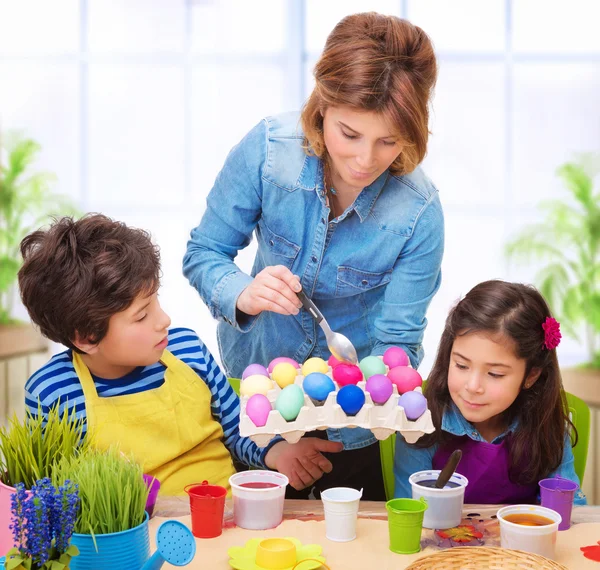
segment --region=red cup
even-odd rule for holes
[[[152,517],[160,487],[160,481],[152,476],[144,473],[143,478],[149,490],[149,493],[145,508],[146,512],[147,512],[149,517]]]
[[[190,504],[192,527],[192,534],[198,538],[213,538],[221,535],[222,531],[225,501],[227,491],[224,487],[216,485],[209,485],[207,481],[203,481],[202,484],[196,484],[188,485],[184,490],[189,496],[190,500]]]

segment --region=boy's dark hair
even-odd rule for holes
[[[448,387],[448,374],[453,343],[456,336],[479,332],[492,335],[501,335],[513,341],[517,357],[526,360],[524,383],[532,369],[541,369],[541,375],[530,388],[521,390],[515,401],[505,412],[507,425],[518,419],[518,429],[511,435],[510,456],[510,480],[523,484],[534,483],[545,477],[559,466],[563,457],[566,426],[571,426],[575,444],[578,435],[570,420],[555,349],[549,350],[544,347],[545,334],[542,325],[551,313],[546,301],[534,287],[522,284],[493,280],[478,284],[452,309],[447,319],[438,350],[424,393],[427,398],[436,432],[419,440],[415,445],[419,447],[428,447],[435,443],[449,446],[455,436],[441,431],[442,416],[452,403]]]
[[[32,320],[46,337],[79,352],[72,342],[77,335],[88,342],[97,343],[106,335],[110,317],[128,308],[139,294],[152,294],[159,288],[160,272],[159,248],[153,244],[148,232],[130,227],[100,214],[89,214],[76,221],[69,217],[58,219],[46,230],[40,229],[24,237],[20,247],[24,262],[18,274],[21,298]]]

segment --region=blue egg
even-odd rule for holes
[[[318,372],[314,372],[309,374],[304,378],[303,385],[304,392],[312,399],[318,401],[325,401],[329,393],[335,390],[335,386],[332,380],[326,374]]]
[[[347,385],[342,387],[337,394],[337,402],[348,416],[353,416],[357,414],[363,406],[365,402],[365,395],[362,389],[355,385]]]

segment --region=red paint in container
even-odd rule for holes
[[[240,487],[252,489],[263,489],[279,487],[280,485],[274,483],[268,482],[254,481],[256,482],[248,482],[239,484]]]

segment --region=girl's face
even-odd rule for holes
[[[464,417],[476,427],[482,437],[489,441],[501,434],[507,427],[504,422],[502,414],[510,407],[523,387],[528,388],[536,381],[540,372],[532,372],[524,382],[526,361],[516,356],[513,342],[503,337],[491,337],[482,333],[469,333],[455,338],[452,348],[448,373],[448,387],[452,399]]]
[[[325,144],[332,163],[333,170],[332,175],[334,188],[343,192],[358,192],[375,181],[382,173],[388,169],[400,153],[402,146],[397,136],[390,129],[383,116],[374,112],[360,112],[344,106],[327,107],[324,116],[323,127]]]

